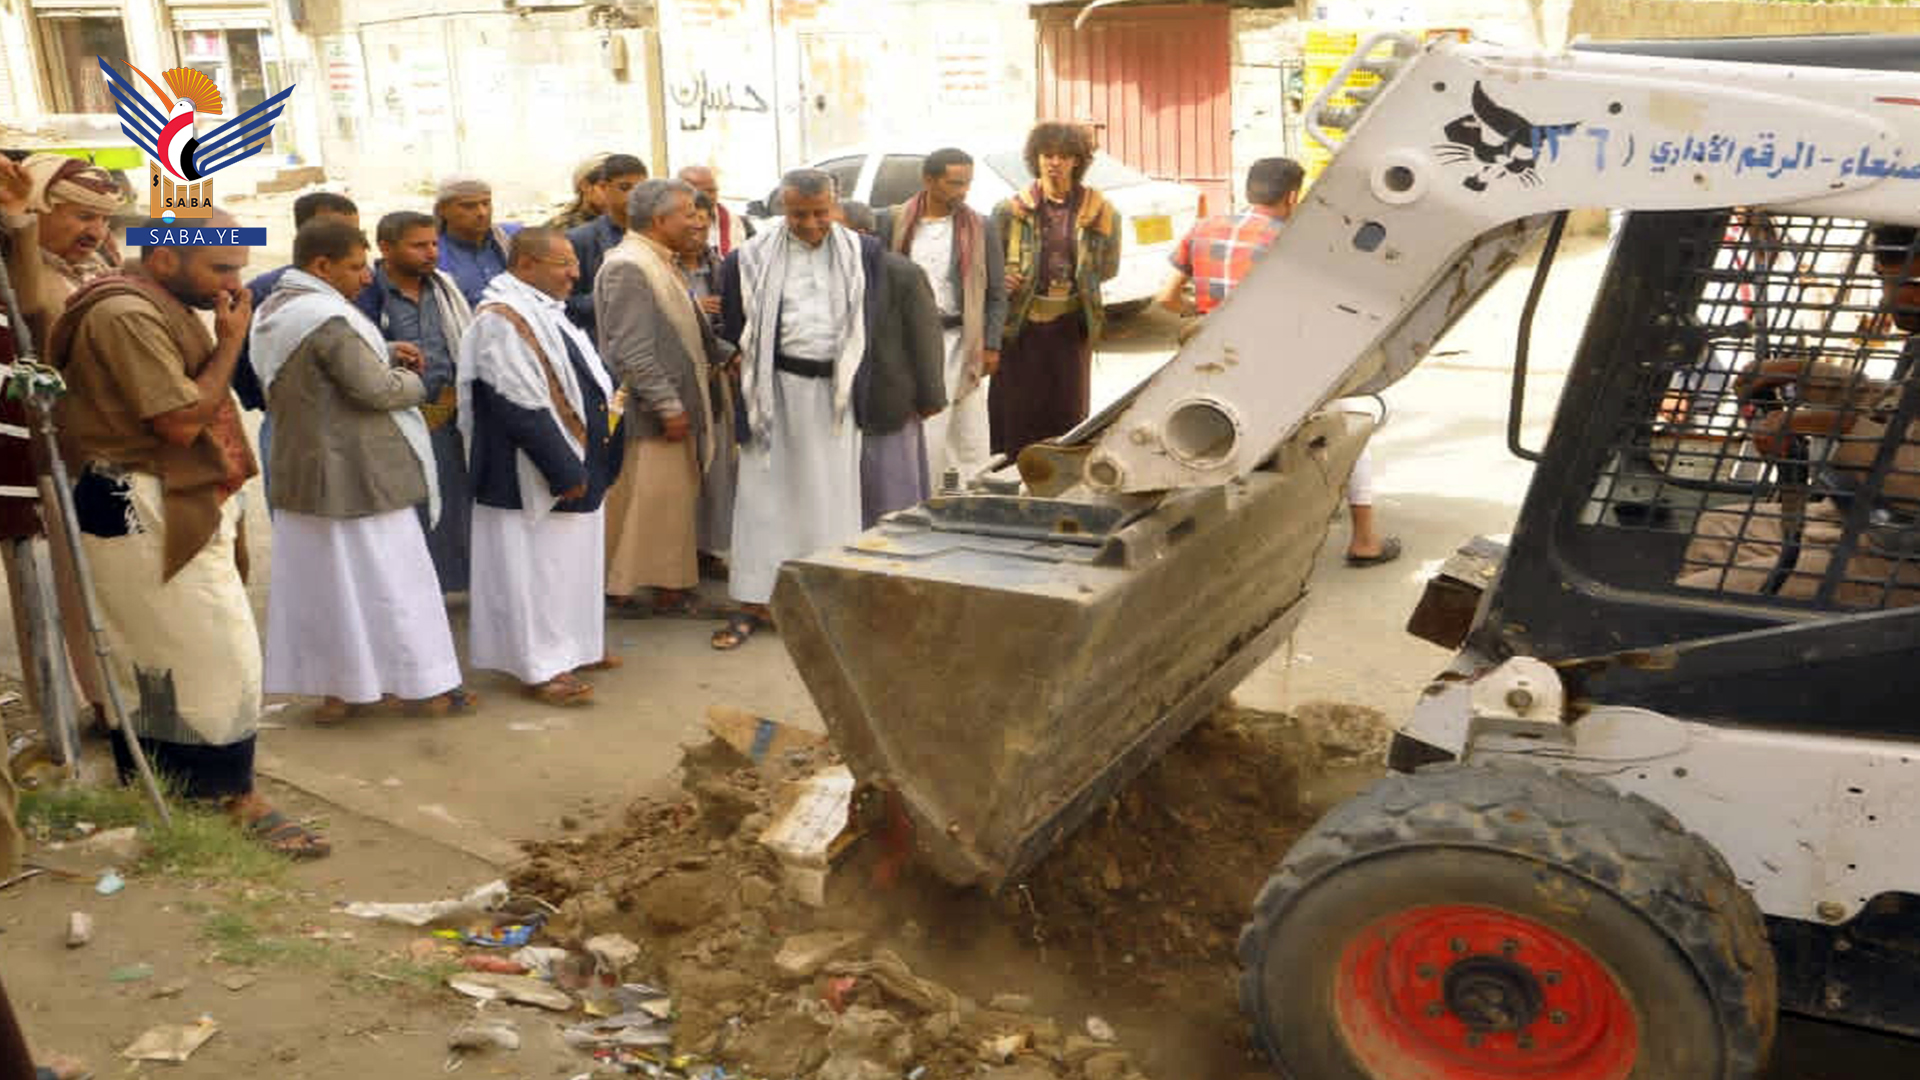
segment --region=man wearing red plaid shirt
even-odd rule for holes
[[[1250,207],[1242,213],[1209,218],[1198,223],[1176,248],[1171,260],[1175,271],[1157,299],[1161,305],[1176,314],[1187,314],[1185,289],[1190,281],[1194,287],[1193,309],[1203,317],[1220,305],[1275,240],[1297,204],[1305,172],[1293,159],[1274,157],[1257,160],[1249,170],[1246,193]],[[1352,527],[1346,558],[1348,565],[1358,567],[1381,565],[1397,558],[1403,548],[1397,537],[1379,537],[1374,528],[1371,454],[1364,448],[1350,475],[1347,492]],[[1183,342],[1190,334],[1190,329],[1180,335]]]

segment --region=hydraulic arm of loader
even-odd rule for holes
[[[1021,472],[1036,492],[1144,493],[1218,484],[1249,473],[1329,399],[1389,384],[1409,371],[1552,212],[1588,206],[1646,211],[1760,205],[1885,222],[1920,222],[1920,102],[1907,75],[1604,54],[1522,55],[1482,46],[1438,45],[1405,59],[1385,82],[1267,256],[1176,357],[1131,395],[1063,439],[1022,456]],[[1392,38],[1411,54],[1412,41],[1383,34],[1355,57]]]
[[[1440,46],[1423,53],[1397,38],[1404,56],[1269,254],[1178,355],[1130,396],[1058,442],[1027,448],[1019,463],[1028,494],[943,493],[916,510],[892,515],[853,544],[785,564],[773,600],[782,638],[857,779],[892,802],[926,864],[952,882],[997,888],[1015,880],[1201,718],[1284,641],[1302,614],[1311,571],[1370,423],[1326,403],[1403,376],[1557,210],[1609,206],[1643,211],[1761,204],[1887,222],[1920,220],[1920,107],[1907,77],[1612,55],[1518,56],[1487,48]]]

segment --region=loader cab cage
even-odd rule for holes
[[[1508,564],[1475,629],[1476,645],[1495,656],[1522,652],[1551,660],[1598,656],[1785,626],[1824,625],[1854,614],[1920,606],[1920,340],[1898,324],[1920,327],[1920,280],[1914,233],[1850,220],[1733,209],[1629,216],[1619,235],[1520,520]],[[1693,709],[1743,720],[1780,705],[1744,699],[1780,677],[1772,669],[1807,663],[1804,635],[1761,635],[1781,652],[1767,665],[1756,654],[1739,693],[1689,691]],[[1876,640],[1920,645],[1917,617],[1874,620]],[[1669,657],[1643,666],[1638,683],[1662,683],[1643,669],[1674,667]],[[1869,648],[1842,661],[1857,667],[1880,652]],[[1880,689],[1888,685],[1883,675],[1848,669]],[[1655,692],[1644,703],[1674,705]]]

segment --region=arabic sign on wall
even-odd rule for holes
[[[731,193],[742,192],[779,173],[778,89],[774,83],[775,46],[764,3],[750,7],[740,0],[661,0],[663,81],[667,145],[672,170],[694,163],[712,164],[722,172],[722,187]]]
[[[321,61],[324,68],[330,103],[335,114],[342,117],[363,117],[367,111],[365,76],[359,41],[355,36],[343,35],[324,38],[321,42]]]
[[[992,102],[994,86],[993,72],[1001,45],[990,27],[963,27],[941,37],[935,59],[939,104],[951,106],[985,105]]]

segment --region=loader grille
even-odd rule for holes
[[[1660,306],[1645,334],[1621,339],[1634,342],[1625,407],[1604,413],[1617,426],[1579,522],[1646,553],[1640,563],[1682,592],[1817,609],[1873,609],[1920,604],[1920,381],[1913,370],[1920,355],[1920,323],[1920,263],[1911,229],[1878,228],[1858,221],[1734,210],[1715,241],[1674,245],[1659,272],[1666,278]]]

